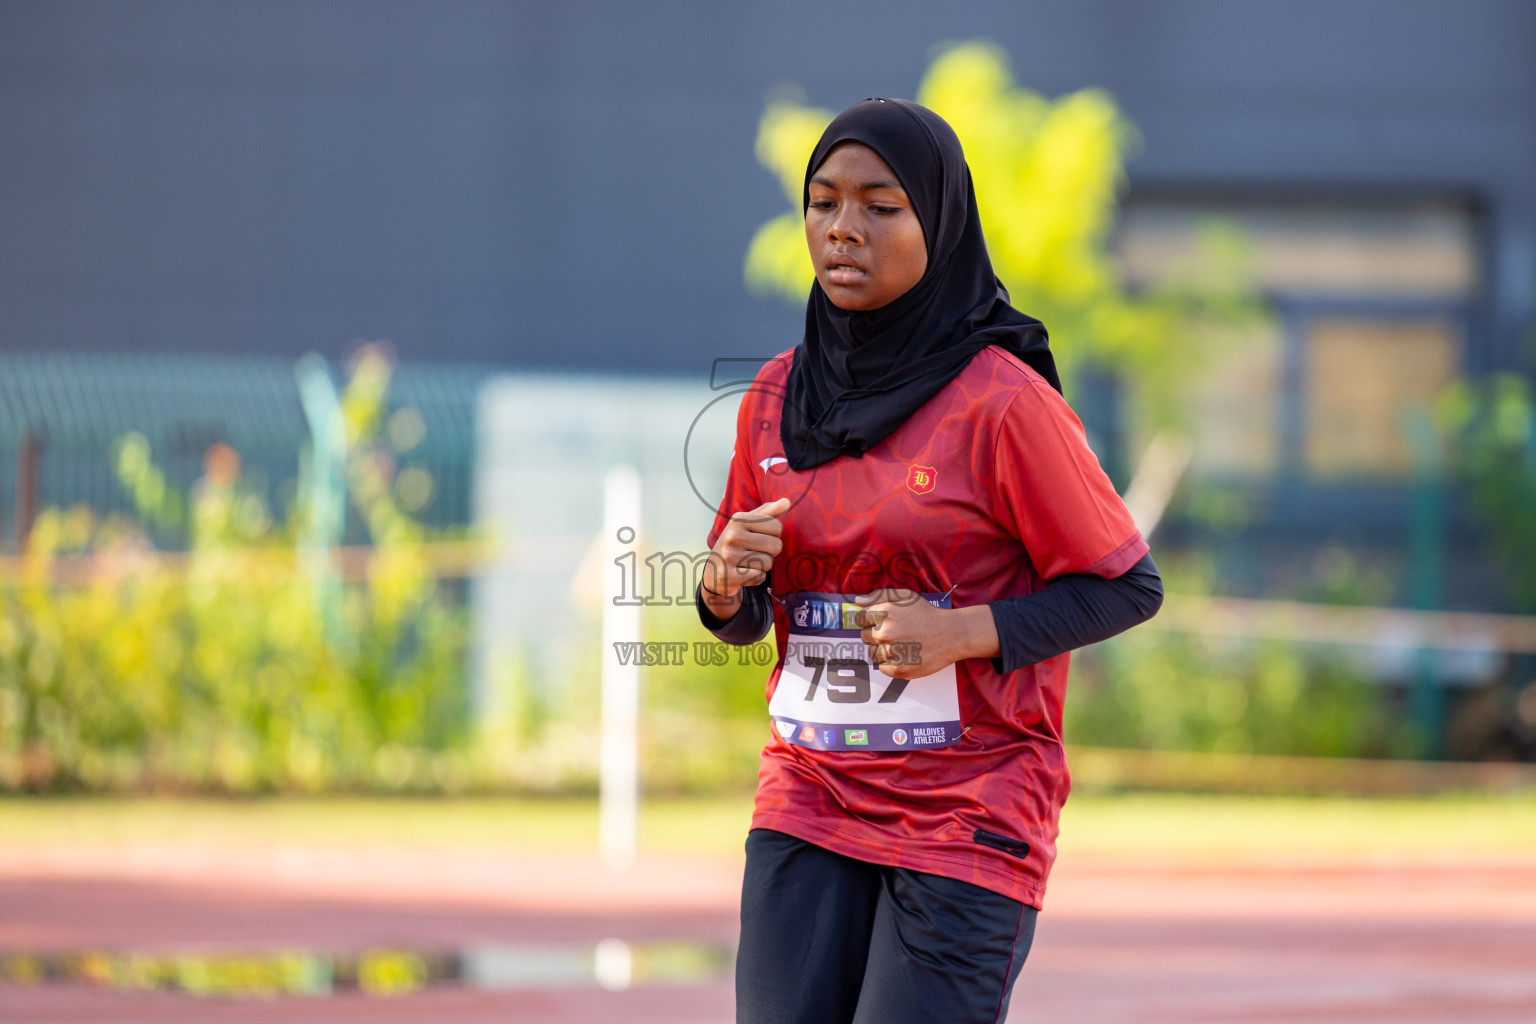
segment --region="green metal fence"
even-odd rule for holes
[[[14,545],[18,524],[33,508],[87,505],[101,513],[129,510],[130,498],[119,485],[113,459],[116,441],[131,432],[147,438],[155,459],[176,484],[187,485],[199,476],[208,447],[223,442],[240,453],[246,483],[264,488],[276,508],[282,506],[298,473],[300,455],[310,440],[291,360],[273,357],[30,353],[0,355],[0,449],[10,457],[0,468],[0,510],[6,546]],[[405,364],[395,368],[390,387],[391,410],[414,410],[419,442],[399,454],[400,463],[425,468],[433,481],[431,497],[418,515],[431,526],[451,526],[469,523],[476,394],[490,370],[472,366]],[[176,547],[176,536],[157,536],[157,542]],[[333,376],[340,380],[343,369],[333,366]]]

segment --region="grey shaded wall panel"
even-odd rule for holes
[[[1494,286],[1487,346],[1511,357],[1534,312],[1525,279],[1536,223],[1536,6],[1519,0],[1355,0],[1000,2],[936,5],[903,0],[874,9],[817,3],[407,2],[376,0],[135,0],[10,0],[0,5],[0,348],[339,354],[353,338],[391,338],[404,357],[520,365],[702,373],[715,354],[772,354],[797,339],[800,313],[746,294],[739,265],[754,228],[784,207],[778,187],[752,157],[756,120],[770,91],[796,82],[814,104],[835,108],[874,93],[912,94],[936,43],[990,37],[1012,53],[1020,81],[1051,94],[1097,84],[1112,90],[1144,135],[1132,182],[1369,189],[1384,185],[1466,194],[1490,211]]]

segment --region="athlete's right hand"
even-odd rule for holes
[[[780,498],[748,511],[736,513],[724,528],[712,549],[703,580],[706,601],[710,596],[733,601],[741,588],[764,582],[767,578],[775,557],[782,551],[783,516],[793,504],[789,498]]]

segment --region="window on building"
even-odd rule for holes
[[[1281,466],[1281,399],[1283,376],[1283,335],[1276,325],[1259,325],[1244,335],[1232,337],[1230,346],[1218,353],[1207,367],[1191,413],[1194,450],[1191,463],[1201,471],[1225,476],[1272,475]]]
[[[1116,247],[1129,281],[1136,286],[1189,271],[1200,260],[1200,235],[1214,221],[1234,226],[1250,246],[1254,283],[1278,310],[1276,326],[1220,355],[1208,369],[1193,410],[1196,472],[1226,476],[1301,474],[1320,482],[1404,476],[1413,462],[1402,428],[1406,409],[1431,402],[1459,370],[1466,333],[1464,325],[1479,279],[1474,215],[1469,205],[1449,202],[1318,202],[1279,199],[1272,202],[1133,198],[1122,214]]]
[[[1404,476],[1413,468],[1413,454],[1406,439],[1403,420],[1416,408],[1427,409],[1455,376],[1461,342],[1457,326],[1445,319],[1370,318],[1326,315],[1309,319],[1306,335],[1306,366],[1305,467],[1310,475],[1320,478]]]

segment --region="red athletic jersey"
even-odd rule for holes
[[[959,375],[890,435],[859,458],[842,456],[813,469],[793,472],[783,460],[779,418],[791,353],[785,352],[766,365],[741,404],[726,493],[707,542],[713,547],[729,516],[786,495],[795,503],[784,519],[783,548],[770,573],[771,590],[858,594],[886,586],[952,594],[955,608],[1030,594],[1061,573],[1119,576],[1149,550],[1088,445],[1079,420],[1055,390],[1022,362],[994,345],[975,356]],[[781,831],[850,857],[960,879],[1039,908],[1055,851],[1059,812],[1070,787],[1060,732],[1069,655],[1063,655],[1002,676],[988,659],[968,659],[955,666],[964,734],[958,744],[937,749],[887,752],[810,749],[774,735],[762,752],[753,826]],[[780,677],[789,625],[782,605],[774,604],[780,661],[766,683],[770,700]],[[978,830],[1029,843],[1025,857],[976,841]]]

